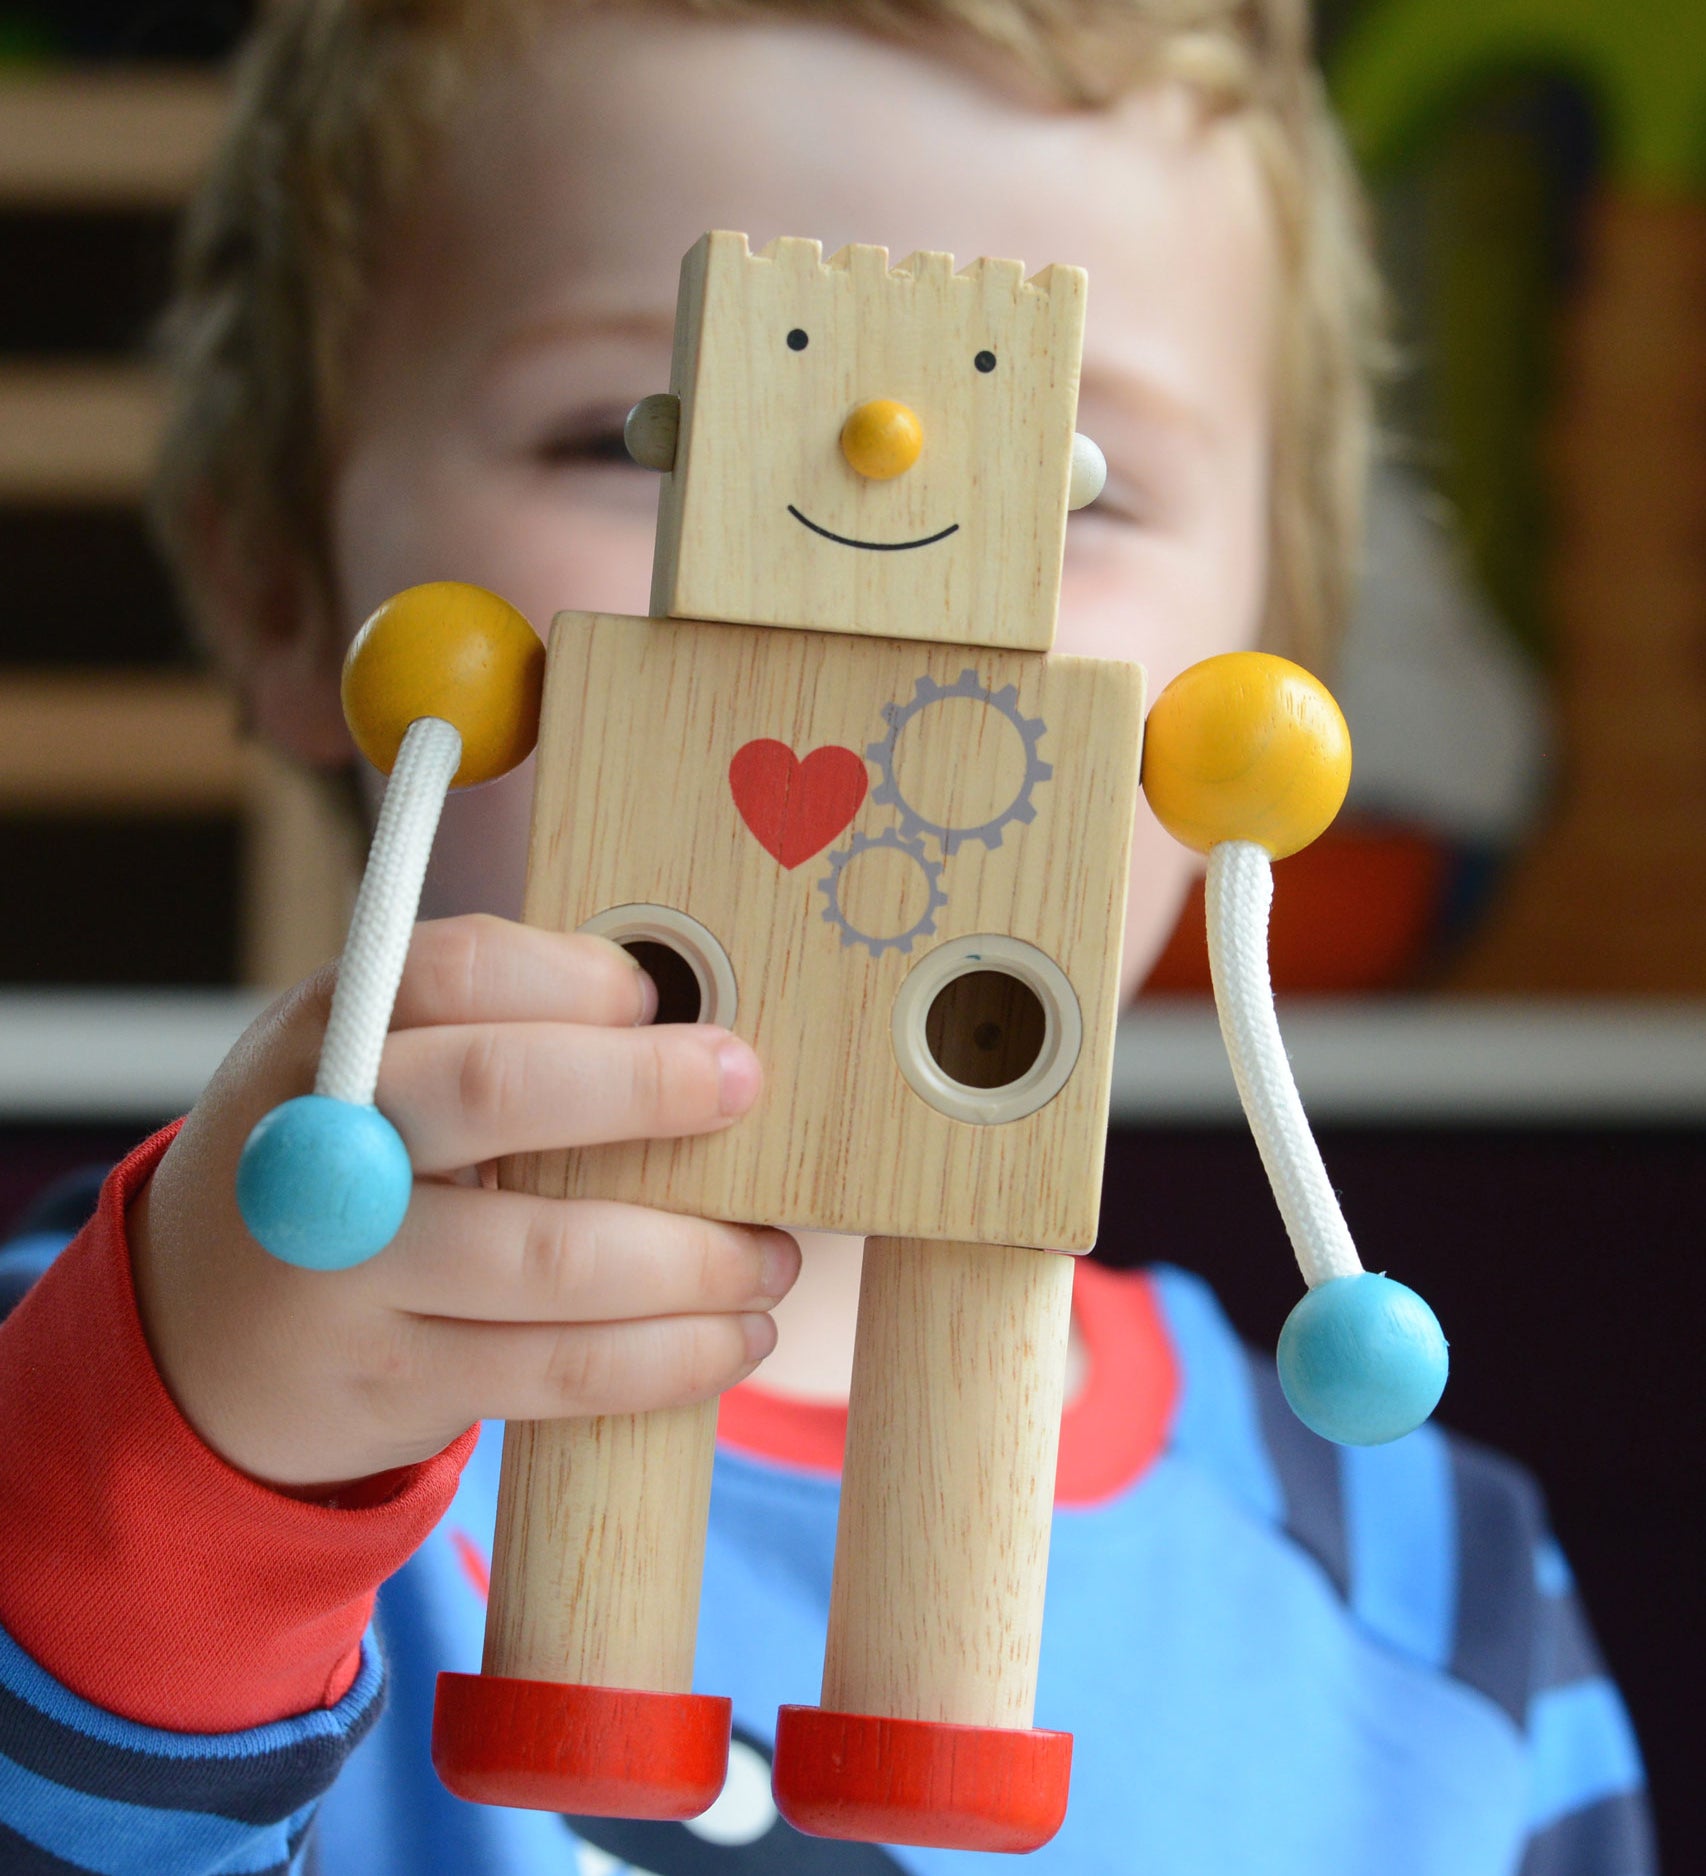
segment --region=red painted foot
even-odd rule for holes
[[[431,1755],[440,1779],[455,1795],[478,1803],[637,1819],[680,1820],[696,1816],[713,1804],[726,1778],[732,1707],[728,1699],[532,1681],[494,1676],[442,1673],[438,1676]]]
[[[836,1713],[793,1705],[780,1710],[773,1773],[774,1792],[781,1815],[807,1834],[861,1841],[1001,1852],[1033,1851],[1054,1836],[1066,1814],[1073,1737],[1068,1733],[968,1726]]]

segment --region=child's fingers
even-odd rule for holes
[[[391,1035],[382,1059],[377,1104],[399,1130],[418,1173],[448,1172],[503,1155],[626,1141],[680,1137],[724,1127],[755,1100],[762,1073],[751,1047],[718,1026],[680,1025],[626,1029],[532,1023],[416,1028]]]
[[[772,1307],[791,1286],[799,1268],[798,1245],[784,1232],[727,1224],[611,1201],[551,1199],[513,1192],[426,1185],[419,1187],[398,1239],[369,1267],[378,1302],[420,1316],[511,1323],[611,1322],[643,1317],[742,1311]]]
[[[393,1030],[453,1024],[535,1021],[625,1026],[649,1021],[656,1008],[656,993],[650,979],[624,950],[600,936],[554,933],[486,915],[469,915],[416,925],[392,1018]]]
[[[774,1347],[776,1330],[768,1313],[668,1316],[611,1324],[544,1326],[415,1319],[405,1368],[411,1417],[439,1422],[454,1432],[474,1419],[532,1420],[640,1412],[705,1399],[742,1379]]]

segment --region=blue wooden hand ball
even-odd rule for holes
[[[235,1194],[244,1223],[263,1248],[283,1261],[318,1270],[343,1269],[367,1260],[391,1241],[403,1222],[412,1189],[413,1172],[405,1146],[391,1123],[376,1108],[309,1094],[289,1101],[269,1112],[252,1130],[239,1161]]]
[[[1397,1439],[1422,1423],[1437,1404],[1448,1376],[1447,1344],[1430,1306],[1408,1287],[1376,1273],[1364,1272],[1328,1280],[1310,1291],[1291,1312],[1278,1341],[1278,1363],[1283,1392],[1296,1415],[1317,1434],[1343,1445],[1378,1445]]]

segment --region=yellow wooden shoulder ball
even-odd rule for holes
[[[1249,652],[1217,656],[1185,670],[1162,691],[1146,721],[1141,784],[1156,818],[1182,843],[1201,852],[1225,840],[1249,840],[1279,860],[1311,843],[1330,824],[1346,796],[1351,769],[1350,735],[1338,705],[1323,685],[1302,667],[1269,653]]]
[[[381,605],[358,633],[344,661],[341,691],[345,719],[363,756],[389,775],[408,725],[426,716],[451,722],[462,737],[462,760],[451,786],[462,787],[494,779],[524,761],[537,740],[545,647],[522,614],[496,595],[475,586],[437,581],[406,589]]]

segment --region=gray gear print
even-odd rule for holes
[[[901,816],[901,833],[911,836],[928,836],[940,842],[945,856],[951,855],[963,844],[975,838],[992,850],[1000,844],[1007,824],[1032,822],[1036,811],[1031,798],[1036,787],[1052,776],[1052,765],[1038,758],[1037,746],[1047,727],[1041,718],[1028,718],[1019,710],[1017,687],[1010,684],[995,692],[981,684],[975,670],[968,667],[952,685],[944,686],[927,674],[918,677],[911,701],[883,705],[883,715],[890,728],[885,738],[866,747],[866,757],[879,766],[883,780],[870,792],[871,803],[892,805]],[[893,766],[899,733],[920,713],[949,698],[968,698],[985,704],[1007,718],[1022,739],[1027,771],[1012,801],[997,815],[982,825],[947,826],[927,820],[901,794]]]
[[[821,917],[840,928],[843,948],[859,942],[874,958],[890,948],[908,956],[916,939],[936,932],[935,914],[947,905],[947,896],[939,887],[943,864],[927,857],[921,841],[907,838],[892,827],[873,837],[855,831],[848,847],[829,856],[830,873],[817,884],[828,900]],[[839,897],[840,876],[848,864],[859,855],[876,848],[893,848],[914,861],[922,870],[930,895],[922,916],[906,931],[893,935],[871,935],[854,926],[843,911]]]

